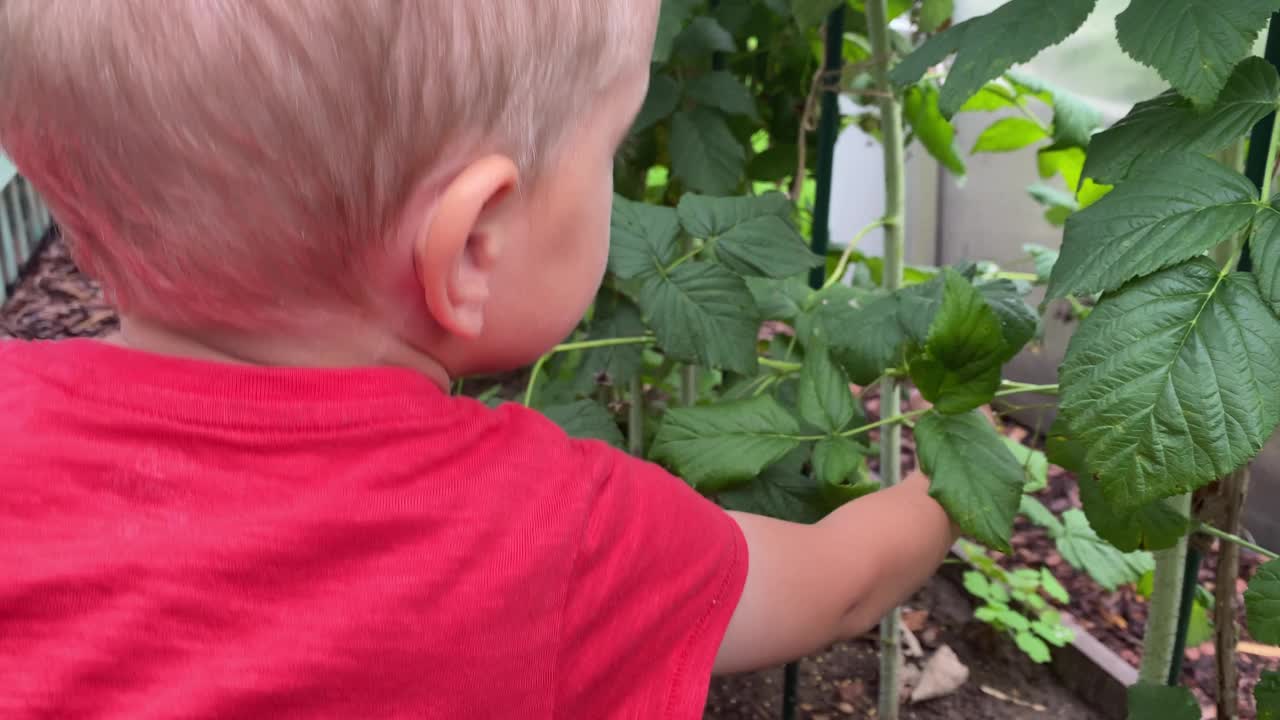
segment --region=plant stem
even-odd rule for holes
[[[643,457],[644,451],[644,420],[645,416],[643,383],[638,373],[630,382],[629,392],[630,400],[628,415],[628,451],[634,456]]]
[[[663,269],[664,274],[668,274],[685,262],[698,255],[702,251],[702,246],[696,246],[674,261],[668,266]]]
[[[1249,541],[1237,535],[1217,528],[1211,525],[1202,523],[1197,527],[1197,531],[1217,538],[1252,551],[1271,560],[1280,559],[1280,555],[1266,548]]]
[[[555,346],[547,353],[540,357],[533,367],[527,384],[523,401],[524,406],[531,407],[537,382],[546,362],[557,353],[573,351],[639,344],[647,345],[656,342],[655,338],[648,336],[636,336],[634,337],[610,338],[605,339],[565,343]]]
[[[851,437],[865,433],[871,430],[887,426],[891,428],[899,427],[904,423],[929,412],[930,408],[925,408],[902,413],[896,413],[892,416],[839,433],[840,437]],[[882,453],[883,451],[884,440],[882,440]],[[884,406],[882,398],[882,407]]]
[[[888,224],[887,218],[880,218],[870,223],[858,231],[838,260],[837,264],[820,289],[825,290],[839,282],[846,272],[850,261],[859,243],[870,231]]]
[[[905,165],[901,108],[889,76],[891,49],[889,43],[887,0],[865,0],[866,18],[872,54],[875,87],[878,92],[884,157],[885,203],[885,227],[883,287],[891,293],[902,286],[904,258]],[[898,669],[901,661],[899,608],[894,608],[882,619],[880,633],[879,720],[899,720],[899,690]],[[901,424],[888,425],[882,435],[880,473],[884,486],[889,487],[901,482]],[[890,375],[882,381],[881,417],[893,417],[902,413],[898,380]]]
[[[1154,553],[1156,564],[1139,676],[1140,681],[1163,686],[1167,682],[1175,644],[1187,548],[1187,539],[1184,535],[1174,547]],[[1190,516],[1192,495],[1188,493],[1164,500],[1172,510],[1184,516]]]
[[[787,373],[796,372],[800,371],[804,366],[800,363],[775,360],[771,358],[763,357],[759,357],[758,361],[760,365],[772,369],[778,370]]]
[[[1002,383],[1001,388],[995,395],[997,397],[1026,393],[1030,394],[1057,395],[1059,391],[1059,384],[1045,384],[1041,385],[1024,383],[1006,380]]]
[[[1273,122],[1265,167],[1261,185],[1260,200],[1265,203],[1270,199],[1277,155],[1277,150],[1280,145],[1280,122]]]
[[[1219,720],[1234,720],[1238,715],[1239,672],[1236,661],[1236,648],[1240,637],[1236,621],[1236,579],[1239,574],[1240,544],[1234,540],[1223,540],[1218,547],[1214,595],[1213,620],[1217,690],[1217,707]],[[1223,521],[1226,526],[1225,535],[1237,533],[1241,525],[1241,518],[1250,478],[1250,469],[1246,466],[1224,477],[1220,485],[1220,491],[1228,505]]]

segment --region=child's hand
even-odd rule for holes
[[[743,595],[729,625],[716,662],[715,672],[740,672],[774,665],[801,657],[841,639],[853,637],[872,627],[882,615],[905,599],[931,576],[958,535],[955,527],[938,503],[928,496],[928,479],[914,471],[899,485],[849,503],[815,525],[800,525],[755,515],[732,513],[747,538],[749,571]]]

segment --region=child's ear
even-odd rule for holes
[[[439,196],[429,222],[419,229],[414,240],[414,259],[419,282],[429,310],[438,324],[450,334],[466,339],[476,338],[483,330],[486,305],[490,296],[493,271],[514,230],[508,199],[518,182],[518,168],[505,156],[491,155],[471,163],[447,185]]]

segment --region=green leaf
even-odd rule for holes
[[[974,95],[960,108],[959,112],[989,112],[1009,108],[1016,108],[1018,105],[1016,97],[1013,92],[1000,83],[993,82],[987,84]]]
[[[1264,671],[1254,689],[1254,696],[1256,704],[1257,720],[1280,720],[1280,673],[1268,671]]]
[[[1048,299],[1113,290],[1133,278],[1191,258],[1225,240],[1248,225],[1255,212],[1257,189],[1247,178],[1206,157],[1184,153],[1168,153],[1142,169],[1094,205],[1071,216],[1066,223],[1063,247],[1048,288]]]
[[[746,374],[754,373],[757,367],[756,344],[758,329],[758,312],[750,293],[742,279],[725,268],[709,263],[684,263],[669,274],[654,274],[648,277],[640,291],[640,305],[656,335],[661,348],[672,358]]]
[[[1080,496],[1084,511],[1092,528],[1103,538],[1123,552],[1139,550],[1160,550],[1173,547],[1190,529],[1189,520],[1161,500],[1148,503],[1134,510],[1117,511],[1107,500],[1097,480],[1085,473],[1077,478]]]
[[[1249,58],[1237,66],[1221,95],[1211,108],[1200,110],[1172,90],[1138,104],[1123,118],[1110,128],[1092,137],[1083,174],[1102,182],[1113,183],[1125,179],[1137,161],[1153,158],[1175,149],[1187,152],[1207,154],[1219,151],[1249,132],[1255,124],[1275,109],[1280,93],[1280,78],[1272,65],[1261,58]]]
[[[601,440],[620,449],[624,447],[625,440],[613,416],[606,408],[591,400],[584,399],[572,403],[557,405],[541,409],[542,413],[557,424],[569,435],[576,438]]]
[[[1078,29],[1094,8],[1097,0],[1062,0],[1046,3],[1042,0],[1011,0],[992,12],[955,25],[946,31],[931,38],[899,63],[892,71],[892,80],[901,87],[916,82],[932,67],[954,52],[957,56],[943,88],[940,105],[943,113],[949,117],[988,82],[998,77],[1012,66],[1027,62],[1045,48],[1059,43]]]
[[[1009,73],[1010,80],[1020,92],[1032,95],[1053,107],[1054,111],[1052,135],[1056,147],[1083,147],[1090,146],[1093,133],[1102,123],[1101,113],[1079,97],[1037,78],[1019,73]]]
[[[1042,567],[1040,571],[1041,576],[1040,580],[1042,588],[1047,595],[1057,602],[1064,605],[1070,603],[1070,597],[1066,590],[1056,578],[1048,569]]]
[[[1274,312],[1280,313],[1280,198],[1273,198],[1271,206],[1256,215],[1249,242],[1249,248],[1253,263],[1252,272],[1257,282],[1261,297],[1267,302]]]
[[[1027,118],[1009,117],[998,120],[984,130],[977,139],[971,152],[975,154],[985,152],[1008,152],[1020,149],[1040,140],[1046,139],[1048,135],[1039,124]]]
[[[699,407],[677,408],[668,411],[655,439],[651,452],[653,459],[665,463],[688,482],[703,491],[715,491],[735,483],[749,480],[799,446],[800,442],[794,436],[800,432],[798,421],[770,396],[762,395],[750,399]]]
[[[1280,368],[1273,359],[1280,355],[1280,323],[1261,299],[1251,276],[1238,273],[1220,276],[1217,267],[1202,257],[1130,283],[1118,293],[1104,297],[1072,337],[1060,373],[1062,390],[1060,411],[1072,434],[1086,447],[1087,468],[1099,477],[1105,496],[1121,511],[1201,487],[1243,465],[1258,452],[1280,420]]]
[[[882,295],[866,301],[855,298],[846,303],[832,302],[818,307],[816,327],[832,350],[834,357],[844,368],[853,382],[865,386],[882,375],[886,368],[904,366],[908,347],[924,343],[937,310],[942,300],[944,286],[942,273],[926,282],[904,288],[890,295]]]
[[[1129,687],[1127,692],[1128,708],[1127,720],[1201,720],[1201,710],[1193,693],[1185,687],[1139,683]]]
[[[724,71],[713,71],[690,80],[686,87],[686,95],[702,105],[716,108],[730,115],[743,115],[755,120],[759,119],[755,98],[745,84],[731,73]]]
[[[825,515],[821,498],[815,481],[801,472],[798,465],[784,460],[767,468],[757,477],[747,483],[718,493],[716,498],[725,509],[761,515],[799,523],[815,523]]]
[[[1014,457],[1022,472],[1024,478],[1023,493],[1035,493],[1047,487],[1048,461],[1043,452],[1028,447],[1006,436],[1002,436],[1004,442]]]
[[[919,25],[921,30],[927,33],[934,33],[954,15],[954,0],[923,0],[919,14]]]
[[[680,99],[680,88],[676,80],[664,74],[654,74],[651,80],[645,100],[631,128],[631,132],[640,132],[667,118],[675,111]]]
[[[1280,560],[1272,560],[1259,567],[1249,582],[1245,597],[1248,630],[1253,639],[1259,642],[1273,645],[1280,644]]]
[[[676,39],[675,46],[679,51],[699,56],[717,52],[731,53],[737,51],[737,45],[731,33],[726,29],[714,18],[707,16],[701,16],[695,18],[688,24]]]
[[[1206,606],[1197,597],[1189,612],[1187,633],[1184,646],[1189,648],[1198,646],[1214,638],[1213,624],[1209,618]]]
[[[1025,301],[1017,286],[1013,281],[1005,279],[980,281],[975,286],[999,320],[1005,345],[1001,358],[1006,361],[1016,355],[1036,334],[1039,324],[1039,316]]]
[[[997,608],[990,606],[982,606],[974,609],[974,618],[982,622],[994,625],[998,620],[1000,612]]]
[[[609,270],[621,280],[647,276],[674,262],[679,250],[677,239],[679,228],[676,212],[670,208],[631,201],[615,194],[613,202],[609,256]]]
[[[1079,440],[1071,435],[1067,427],[1064,416],[1059,413],[1055,418],[1046,437],[1046,458],[1053,464],[1078,475],[1088,474],[1086,467],[1086,450]]]
[[[1051,653],[1047,644],[1040,638],[1028,630],[1024,630],[1015,634],[1015,643],[1022,651],[1036,663],[1048,663],[1051,659]]]
[[[672,171],[689,189],[699,192],[722,195],[731,193],[740,183],[746,161],[746,153],[718,112],[708,108],[700,107],[676,112],[672,117],[670,144]]]
[[[1099,537],[1090,526],[1084,513],[1076,508],[1063,513],[1061,531],[1055,537],[1057,548],[1065,560],[1078,570],[1086,572],[1107,591],[1115,591],[1119,586],[1136,581],[1146,572],[1154,568],[1154,560],[1149,552],[1122,553]]]
[[[1029,495],[1023,495],[1020,501],[1018,513],[1027,517],[1030,522],[1048,530],[1050,535],[1054,537],[1060,536],[1064,530],[1063,525],[1053,513],[1037,499]]]
[[[990,593],[990,584],[987,578],[982,574],[976,571],[966,571],[963,575],[963,584],[966,590],[975,597],[983,599],[987,599]]]
[[[1086,157],[1085,151],[1079,147],[1059,147],[1053,144],[1037,151],[1037,163],[1039,174],[1042,179],[1049,179],[1056,175],[1061,176],[1066,186],[1070,191],[1075,192],[1081,187],[1082,172]]]
[[[823,258],[813,253],[795,229],[785,220],[776,216],[765,216],[746,221],[729,230],[715,242],[716,257],[724,265],[738,274],[779,278],[795,276],[823,263]]]
[[[1265,26],[1276,6],[1275,0],[1235,0],[1226,4],[1216,0],[1130,0],[1128,7],[1116,19],[1117,39],[1122,49],[1136,60],[1153,68],[1178,91],[1198,106],[1207,106],[1217,98],[1236,64],[1249,54],[1258,34]]]
[[[865,469],[865,456],[856,443],[848,438],[836,437],[819,441],[815,447],[813,455],[814,475],[822,482],[829,485],[841,485],[852,477],[858,477],[859,482],[863,479],[859,471]]]
[[[925,414],[918,423],[915,431],[920,465],[931,480],[930,495],[940,502],[960,528],[985,545],[1007,552],[1014,518],[1019,506],[1023,481],[1021,469],[995,429],[979,411],[963,415]]]
[[[670,59],[674,46],[675,39],[681,32],[699,0],[662,0],[660,13],[658,22],[656,39],[652,56],[652,61],[656,63],[665,63]]]
[[[813,291],[802,279],[794,277],[780,279],[749,277],[746,282],[764,320],[777,320],[792,323],[804,312],[804,306]]]
[[[855,415],[855,404],[847,377],[832,361],[826,349],[820,346],[812,348],[806,357],[799,381],[798,398],[798,410],[803,420],[827,433],[837,433],[845,428]]]
[[[1066,647],[1075,637],[1075,632],[1061,624],[1060,620],[1056,623],[1051,623],[1041,620],[1037,620],[1031,624],[1031,630],[1038,636],[1055,647]]]
[[[643,346],[637,344],[597,348],[585,351],[580,368],[580,381],[577,387],[581,392],[590,392],[598,383],[599,379],[604,378],[614,387],[625,386],[639,371],[643,362]],[[597,299],[595,315],[590,326],[590,336],[594,339],[637,337],[645,334],[646,330],[639,308],[617,293],[610,293],[611,297]]]
[[[796,22],[802,29],[814,27],[822,23],[828,14],[841,5],[846,0],[791,0],[791,10]]]
[[[942,303],[930,326],[923,353],[910,361],[910,374],[921,393],[940,412],[948,414],[963,413],[990,402],[1001,383],[1000,370],[1005,354],[1005,342],[1000,320],[980,292],[955,271],[949,269],[944,272],[945,289]]]
[[[1059,256],[1058,251],[1034,244],[1023,244],[1023,251],[1029,254],[1034,264],[1038,284],[1047,284]]]
[[[687,193],[681,197],[677,210],[680,222],[687,232],[694,237],[714,240],[746,222],[764,217],[790,218],[795,206],[787,196],[779,192],[770,192],[761,195],[730,197],[716,197],[691,193]]]
[[[903,102],[903,112],[905,120],[916,137],[929,153],[953,174],[963,176],[966,171],[964,162],[955,146],[955,128],[941,113],[938,106],[939,94],[937,86],[932,81],[907,87]]]
[[[997,619],[1008,628],[1016,632],[1022,632],[1030,629],[1031,622],[1026,617],[1016,610],[1010,609],[1005,609],[997,614]]]

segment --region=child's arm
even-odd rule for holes
[[[749,554],[749,567],[745,588],[725,634],[714,666],[717,673],[748,671],[796,659],[836,641],[858,635],[876,623],[883,614],[907,597],[931,576],[956,538],[956,530],[939,504],[927,495],[928,479],[915,472],[901,484],[851,502],[815,525],[800,525],[754,515],[732,513],[745,535]]]

